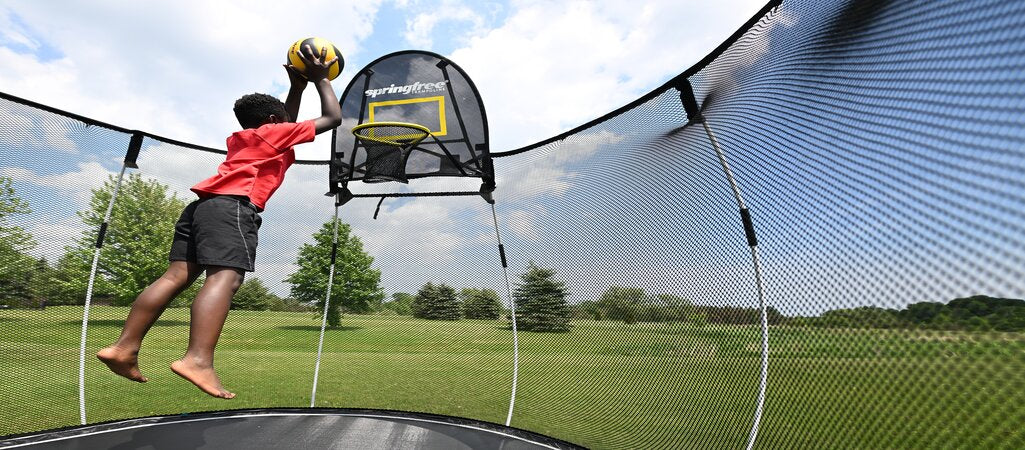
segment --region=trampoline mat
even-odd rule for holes
[[[573,449],[581,447],[531,432],[490,423],[443,416],[386,411],[310,410],[245,410],[190,414],[135,419],[49,431],[0,439],[0,448],[62,449],[261,449],[265,448],[370,449],[442,449],[453,450],[476,449],[530,450],[541,449]]]

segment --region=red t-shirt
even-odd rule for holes
[[[236,132],[226,139],[227,151],[226,159],[218,168],[217,174],[197,184],[190,189],[203,199],[217,194],[246,196],[262,212],[266,202],[282,183],[286,171],[295,162],[294,145],[313,141],[316,133],[313,120],[309,120],[298,123],[286,123],[266,124],[255,129],[247,129]]]

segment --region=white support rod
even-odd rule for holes
[[[755,273],[757,293],[761,312],[761,365],[759,386],[752,426],[749,433],[746,449],[751,450],[756,440],[764,407],[765,395],[767,387],[768,365],[768,326],[767,313],[761,267],[756,244],[750,245]],[[700,121],[714,149],[739,207],[742,213],[746,214],[746,208],[738,186],[717,140],[708,123],[707,119]]]
[[[337,246],[338,211],[339,207],[336,203],[333,221],[332,258],[327,286],[321,327],[312,389],[310,407],[315,407],[315,402],[321,361],[329,306],[335,270],[335,257]]]
[[[712,144],[728,182],[735,197],[735,199],[740,209],[746,208],[740,192],[738,184],[737,184],[725,157],[706,119],[701,122]]]
[[[761,346],[761,368],[758,397],[756,403],[756,410],[754,414],[753,424],[749,434],[747,450],[751,450],[756,440],[763,412],[765,397],[767,386],[768,364],[768,325],[766,305],[763,294],[764,290],[757,246],[750,246],[756,272],[756,278],[760,307],[762,311],[761,318],[762,337]]]
[[[511,396],[507,418],[505,425],[510,426],[513,413],[516,395],[518,376],[518,339],[515,303],[512,298],[511,289],[507,265],[503,253],[503,270],[508,304],[510,305],[512,327],[513,331],[513,342],[514,352],[513,356],[512,383]],[[491,206],[497,241],[500,249],[503,248],[494,204],[492,202]]]
[[[102,244],[102,240],[111,216],[113,207],[121,186],[127,164],[123,164],[120,170],[115,187],[105,212],[93,257],[90,274],[87,286],[82,322],[80,344],[79,384],[80,420],[82,425],[87,425],[85,401],[85,362],[86,344],[89,315],[93,290]]]

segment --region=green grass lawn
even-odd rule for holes
[[[1025,446],[1025,334],[774,328],[771,335],[770,381],[759,439],[760,447],[899,448]],[[739,447],[744,445],[752,419],[759,372],[759,331],[756,327],[690,326],[581,321],[567,334],[520,333],[520,374],[513,425],[595,448]],[[327,331],[316,406],[380,408],[446,414],[505,423],[511,387],[512,333],[502,323],[486,321],[433,322],[404,317],[348,315],[341,328]],[[127,308],[96,307],[91,310],[86,371],[88,421],[95,422],[140,416],[209,410],[280,406],[309,407],[320,321],[308,313],[232,311],[219,346],[216,365],[226,386],[239,394],[233,401],[210,398],[170,372],[167,365],[183,353],[187,340],[188,310],[169,309],[148,336],[139,360],[151,382],[139,385],[112,375],[91,355],[118,336]],[[52,307],[45,310],[0,310],[0,435],[78,424],[78,356],[82,307]]]

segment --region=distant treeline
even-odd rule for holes
[[[925,302],[913,303],[900,310],[868,306],[855,308],[829,310],[816,317],[792,317],[785,322],[789,325],[837,328],[917,328],[945,330],[994,331],[1025,331],[1025,300],[989,297],[984,295],[955,299],[945,304],[937,302]]]
[[[569,306],[574,318],[581,319],[622,321],[629,324],[639,322],[683,322],[697,325],[714,324],[748,325],[761,323],[761,309],[753,307],[724,306],[695,304],[688,299],[673,294],[649,294],[641,288],[617,286],[611,286],[605,290],[597,301],[586,301]],[[771,306],[767,308],[767,321],[773,325],[785,323],[786,319],[779,311]]]

